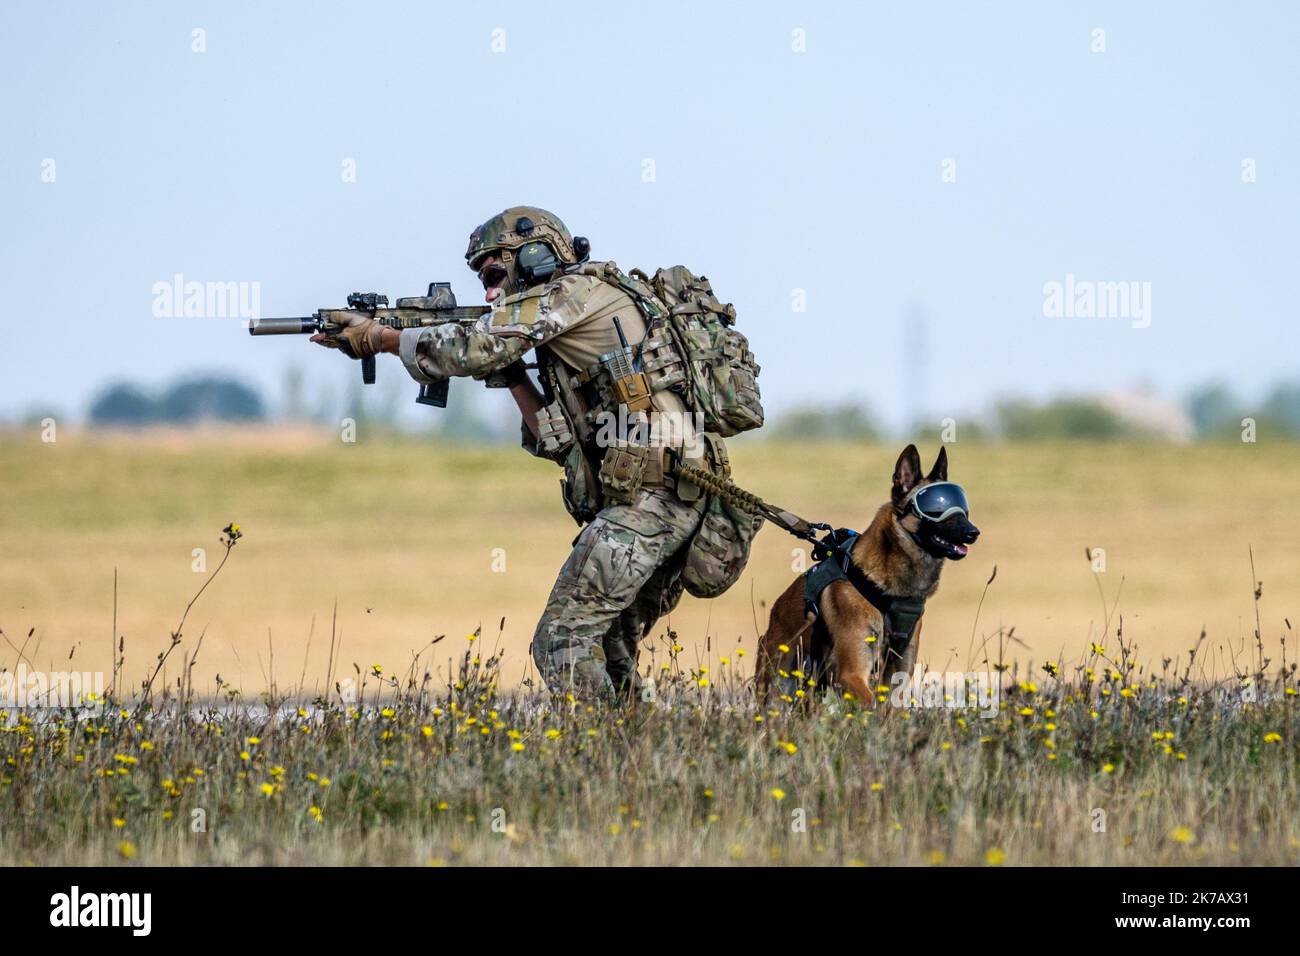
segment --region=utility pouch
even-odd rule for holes
[[[542,452],[548,455],[557,455],[568,451],[574,441],[574,437],[562,409],[559,399],[541,408],[536,414],[536,421],[538,428],[537,440]]]
[[[629,504],[635,500],[644,482],[649,458],[652,451],[647,445],[629,445],[611,446],[606,452],[602,461],[599,476],[601,486],[606,497],[614,502]]]
[[[641,344],[642,365],[652,390],[656,392],[667,390],[683,390],[686,382],[686,373],[681,354],[668,328],[662,323],[656,323],[651,326]]]
[[[682,581],[687,592],[696,597],[711,598],[721,594],[734,584],[744,570],[748,560],[752,541],[762,523],[762,519],[730,505],[713,495],[707,505],[701,525],[692,539],[688,548],[682,574]]]
[[[703,438],[705,451],[705,461],[701,465],[723,480],[728,479],[732,473],[725,444],[720,436],[711,432],[706,432],[698,438]],[[705,495],[704,490],[686,478],[678,476],[675,480],[675,489],[678,499],[685,502],[696,501]]]
[[[575,443],[565,459],[565,477],[561,479],[562,496],[566,509],[581,527],[593,521],[604,505],[601,497],[600,486],[582,450],[581,446]]]
[[[704,439],[712,465],[711,469],[715,474],[724,479],[730,478],[731,468],[729,461],[729,456],[725,444],[720,435],[710,432],[705,432]]]

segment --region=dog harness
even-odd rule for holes
[[[790,512],[767,503],[756,495],[738,487],[728,479],[684,463],[676,458],[670,472],[691,482],[708,493],[717,495],[738,508],[760,516],[793,535],[809,542],[816,564],[804,574],[804,609],[814,615],[813,630],[815,641],[829,641],[829,635],[819,609],[820,597],[826,586],[835,581],[846,580],[881,613],[886,647],[901,657],[909,646],[924,608],[925,600],[895,597],[886,593],[870,579],[852,559],[851,548],[859,534],[849,529],[833,529],[829,524],[809,522]]]
[[[820,611],[819,602],[824,589],[835,581],[847,581],[882,614],[885,646],[901,657],[909,646],[925,606],[924,600],[901,598],[887,594],[852,560],[851,551],[859,533],[848,529],[835,529],[814,545],[813,557],[821,559],[804,574],[804,611],[815,616],[812,630],[816,641],[829,641],[829,633]]]

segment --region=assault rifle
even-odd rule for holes
[[[490,310],[488,306],[459,307],[448,282],[432,282],[424,296],[398,298],[394,308],[389,308],[387,296],[374,293],[353,293],[347,296],[347,309],[323,308],[309,317],[253,319],[248,330],[253,336],[268,335],[333,333],[345,326],[349,315],[362,314],[394,329],[420,328],[454,322],[467,323],[475,321]],[[449,388],[449,379],[439,379],[430,384],[421,384],[416,402],[446,408]],[[374,356],[361,359],[363,384],[374,384],[376,377],[376,365]]]

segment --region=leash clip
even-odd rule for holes
[[[815,532],[825,532],[825,536],[818,540],[810,535],[809,539],[813,545],[813,560],[820,561],[835,555],[844,554],[843,544],[857,536],[853,532],[843,529],[835,529],[829,524],[818,522],[810,522],[809,527]]]

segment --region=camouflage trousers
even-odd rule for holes
[[[680,577],[686,546],[701,523],[705,501],[681,502],[670,489],[643,490],[634,504],[606,506],[580,534],[555,583],[533,639],[532,654],[541,675],[552,691],[572,690],[579,695],[621,699],[640,686],[636,668],[639,644],[657,620],[676,606],[684,588]]]

